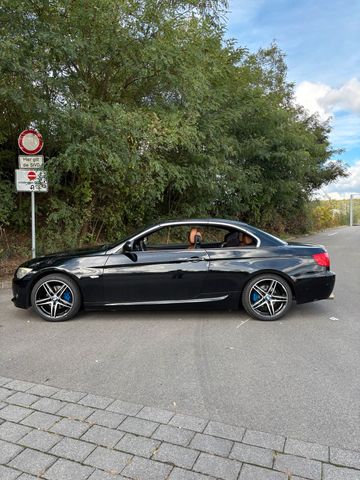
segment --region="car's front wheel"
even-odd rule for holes
[[[255,277],[250,280],[245,287],[242,294],[242,303],[247,313],[253,318],[261,320],[276,320],[284,316],[290,309],[292,305],[292,291],[287,281],[281,277],[275,274],[263,274]]]
[[[34,286],[31,293],[31,303],[34,310],[37,313],[45,320],[55,322],[68,320],[74,317],[78,312],[81,306],[81,297],[79,289],[76,283],[68,276],[60,274],[51,274],[40,279]]]

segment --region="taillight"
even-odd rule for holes
[[[322,253],[313,254],[312,256],[313,258],[319,266],[330,267],[330,258],[328,253],[326,252],[324,252]]]

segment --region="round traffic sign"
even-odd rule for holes
[[[36,172],[32,171],[29,171],[27,175],[29,180],[32,181],[34,181],[35,180],[37,176]]]
[[[42,149],[43,145],[43,140],[41,134],[37,131],[33,129],[30,129],[22,131],[18,138],[18,145],[21,150],[25,153],[29,155],[33,155],[38,153]]]

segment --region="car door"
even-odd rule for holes
[[[209,240],[204,246],[209,258],[209,271],[203,286],[203,295],[215,295],[228,294],[232,292],[240,292],[250,273],[252,273],[257,259],[267,255],[264,251],[257,248],[257,243],[254,238],[251,245],[245,245],[241,244],[240,239],[238,246],[227,246],[231,243],[225,241],[229,235],[235,234],[238,237],[244,233],[240,230],[231,229],[225,232],[221,226],[209,225],[206,235]]]
[[[200,296],[209,264],[207,252],[203,249],[190,250],[186,249],[178,249],[162,250],[134,251],[124,253],[116,253],[110,255],[104,267],[104,295],[106,304],[120,304],[173,303],[193,300]]]

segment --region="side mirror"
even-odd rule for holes
[[[132,242],[130,241],[128,241],[124,244],[123,248],[123,252],[126,253],[132,252]]]

